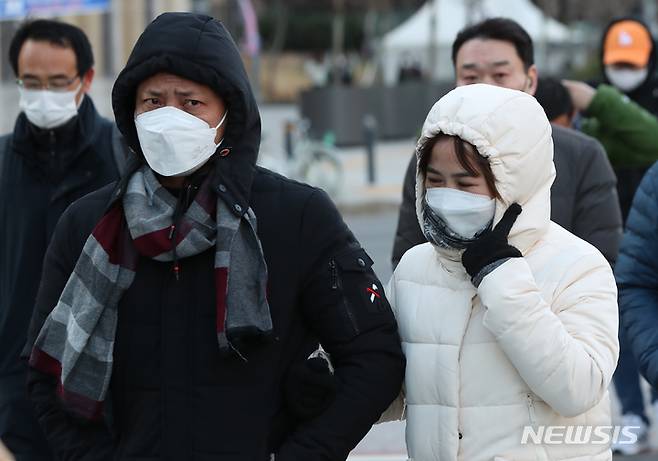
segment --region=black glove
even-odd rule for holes
[[[337,387],[337,382],[329,367],[328,361],[320,357],[315,357],[293,365],[288,374],[285,392],[287,404],[293,415],[302,420],[308,420],[321,414],[329,407],[335,398]]]
[[[509,258],[522,257],[521,252],[516,248],[508,244],[508,236],[511,229],[522,209],[519,204],[513,203],[505,212],[502,218],[495,228],[484,234],[474,242],[467,247],[462,256],[462,263],[468,274],[474,279],[479,275],[483,268],[499,260]]]

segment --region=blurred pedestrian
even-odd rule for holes
[[[112,100],[117,124],[135,154],[122,180],[74,203],[60,220],[46,258],[29,343],[34,345],[30,358],[29,391],[48,441],[60,459],[164,460],[343,460],[399,392],[405,367],[395,321],[369,257],[350,232],[326,194],[255,166],[260,142],[260,115],[236,45],[220,22],[204,15],[168,12],[155,19],[141,35],[114,86]],[[297,363],[317,348],[318,340],[331,356],[338,388],[332,401],[312,419],[283,425],[280,416],[286,411],[284,382]]]
[[[632,100],[653,114],[658,116],[658,77],[656,73],[656,61],[655,42],[648,27],[639,19],[624,17],[613,20],[604,31],[601,46],[601,65],[603,72],[600,82],[613,86],[626,95]]]
[[[536,91],[534,95],[544,110],[549,121],[553,124],[568,128],[572,128],[577,112],[569,92],[563,83],[558,79],[551,77],[539,77]]]
[[[615,273],[619,289],[619,304],[622,326],[626,344],[621,344],[622,354],[628,362],[620,362],[615,378],[615,383],[624,413],[623,424],[635,420],[635,425],[645,422],[641,425],[646,431],[647,423],[643,398],[637,376],[638,367],[643,376],[648,380],[654,391],[658,388],[658,300],[658,242],[656,238],[656,232],[658,220],[658,162],[645,175],[636,193],[628,218]],[[652,416],[656,418],[656,402],[652,397],[654,412]],[[622,370],[627,373],[620,376]],[[623,453],[630,453],[626,449]]]
[[[611,86],[602,83],[595,89],[583,82],[541,79],[536,96],[553,123],[569,122],[576,112],[580,113],[579,125],[583,131],[601,141],[619,178],[617,186],[624,222],[628,215],[638,180],[649,165],[658,159],[658,119]],[[619,332],[620,356],[613,380],[621,404],[622,426],[632,427],[637,439],[634,443],[620,442],[613,444],[613,452],[632,456],[649,448],[649,422],[644,407],[644,400],[640,384],[637,363],[621,319],[622,325]],[[658,416],[658,391],[652,387],[651,398],[654,421]],[[565,97],[574,109],[564,114],[567,105]],[[555,110],[559,105],[561,114]]]
[[[417,147],[416,202],[417,219],[429,243],[416,246],[404,254],[386,291],[397,319],[407,361],[404,393],[384,415],[384,419],[406,416],[407,446],[410,459],[417,461],[476,461],[537,459],[565,459],[612,460],[609,444],[585,436],[579,444],[555,437],[532,442],[527,435],[529,429],[563,426],[595,428],[611,426],[611,412],[608,387],[617,362],[617,290],[610,265],[597,249],[550,221],[550,195],[554,177],[552,127],[536,100],[524,92],[481,84],[459,87],[440,99],[428,113]]]
[[[0,265],[0,438],[20,460],[51,460],[47,443],[35,418],[25,390],[27,366],[18,359],[23,347],[39,284],[43,258],[57,222],[64,210],[75,200],[117,179],[125,154],[120,135],[112,123],[99,115],[88,93],[94,77],[92,48],[83,31],[72,25],[49,20],[37,20],[23,23],[9,45],[9,61],[17,79],[21,111],[16,120],[13,132],[0,138]]]
[[[601,58],[603,72],[602,83],[594,89],[581,82],[564,82],[577,108],[585,116],[580,128],[586,133],[599,139],[605,147],[617,178],[617,186],[623,219],[626,221],[635,193],[647,170],[658,158],[658,123],[655,117],[658,113],[658,81],[655,74],[656,68],[655,42],[648,27],[640,20],[629,18],[620,18],[612,21],[603,34]],[[628,338],[623,316],[620,331],[620,354],[618,366],[614,376],[614,384],[621,403],[622,425],[639,427],[637,443],[631,444],[617,444],[612,448],[620,454],[633,455],[649,448],[648,432],[649,420],[645,411],[638,371],[638,365],[630,343],[638,344],[638,338]],[[654,387],[651,396],[653,421],[658,418],[658,390]],[[622,269],[625,278],[634,278]],[[619,308],[624,308],[621,298]]]
[[[584,82],[565,80],[560,81],[553,78],[540,78],[535,96],[543,107],[551,123],[570,128],[575,119],[580,130],[601,142],[618,178],[617,187],[623,221],[627,217],[636,188],[644,173],[658,158],[658,119],[652,114],[610,85],[600,84],[596,89]]]
[[[573,130],[553,125],[552,135],[554,143],[554,161],[557,174],[551,193],[551,219],[566,229],[597,247],[612,264],[615,260],[621,235],[621,216],[615,188],[615,176],[600,142]],[[537,85],[538,72],[534,64],[532,40],[525,30],[514,21],[502,18],[493,18],[467,27],[460,32],[453,43],[452,57],[455,68],[457,86],[479,83],[485,83],[523,91],[534,96]],[[406,173],[392,260],[394,267],[408,248],[426,241],[416,218],[415,209],[415,159],[412,158]]]

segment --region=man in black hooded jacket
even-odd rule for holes
[[[12,132],[0,137],[0,438],[20,461],[52,460],[47,443],[33,414],[33,410],[25,392],[27,369],[18,357],[26,341],[26,335],[39,285],[42,262],[57,222],[64,211],[73,201],[117,179],[124,162],[125,150],[120,134],[112,122],[101,117],[88,94],[94,75],[92,48],[83,31],[72,25],[50,20],[37,20],[24,23],[17,31],[10,44],[9,60],[17,78],[21,110]]]
[[[219,22],[207,16],[169,12],[156,19],[140,37],[112,92],[117,125],[136,154],[119,184],[101,189],[74,203],[62,217],[44,262],[44,273],[29,336],[30,371],[28,388],[44,432],[59,459],[72,460],[343,460],[400,391],[404,366],[395,320],[366,255],[324,192],[289,180],[255,166],[260,140],[260,117],[235,42]],[[283,383],[294,368],[320,344],[331,354],[338,389],[332,403],[318,415],[299,422],[288,414]]]

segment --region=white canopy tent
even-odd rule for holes
[[[572,33],[566,26],[547,16],[529,0],[433,0],[426,3],[406,21],[385,35],[380,43],[380,58],[385,83],[390,84],[396,83],[400,65],[411,62],[420,64],[423,69],[428,69],[432,60],[436,67],[434,76],[439,79],[453,79],[453,72],[451,58],[451,46],[458,32],[468,24],[490,17],[502,16],[515,20],[527,30],[535,44],[535,58],[539,69],[553,71],[559,64],[553,55],[548,63],[547,46],[559,44],[566,45],[572,43]],[[436,54],[431,60],[430,55],[431,48]],[[433,44],[430,34],[434,30]],[[434,16],[435,26],[430,25]]]

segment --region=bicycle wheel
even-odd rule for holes
[[[330,196],[335,197],[342,185],[343,173],[342,165],[340,161],[332,151],[321,146],[310,146],[311,151],[306,157],[308,160],[303,164],[300,172],[303,179],[307,183],[325,190]]]

